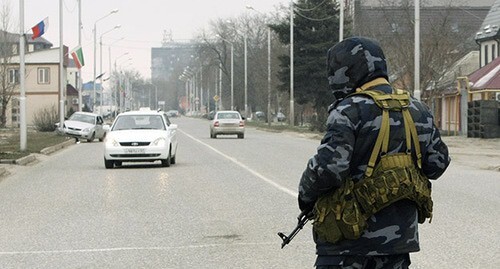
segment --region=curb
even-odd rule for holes
[[[75,140],[71,139],[71,140],[66,141],[56,145],[45,148],[40,151],[41,154],[48,155],[57,151],[61,149],[69,146],[73,144],[75,144]]]

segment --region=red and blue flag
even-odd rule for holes
[[[47,31],[48,27],[48,17],[46,17],[46,18],[32,28],[33,35],[32,38],[33,40],[41,36]]]

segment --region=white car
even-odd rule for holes
[[[103,119],[100,115],[92,113],[84,112],[74,112],[69,118],[69,119],[64,121],[63,129],[63,133],[69,136],[74,137],[78,140],[79,139],[85,139],[89,142],[95,141],[96,137],[99,141],[103,141],[106,135],[106,128],[104,128],[104,123]]]
[[[104,145],[104,163],[106,168],[112,168],[115,166],[121,166],[123,162],[148,162],[161,161],[162,166],[167,167],[176,162],[177,140],[177,125],[171,123],[168,117],[163,111],[146,110],[122,112],[115,119],[106,137]]]
[[[211,121],[210,128],[210,138],[217,138],[218,135],[237,135],[238,138],[243,139],[245,131],[245,120],[238,111],[218,111],[214,116],[213,120]]]

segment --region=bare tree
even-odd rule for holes
[[[7,108],[18,85],[19,79],[19,69],[11,64],[11,59],[13,55],[13,44],[15,44],[14,35],[9,32],[11,27],[10,23],[11,15],[11,9],[8,3],[2,2],[0,13],[0,126],[5,127],[7,119],[6,116]]]
[[[422,5],[420,13],[421,30],[420,59],[420,71],[422,95],[422,99],[431,99],[438,93],[432,90],[434,85],[453,64],[471,50],[476,49],[473,38],[475,32],[479,27],[482,21],[481,17],[471,13],[465,8],[458,5],[457,1],[444,0],[432,2],[435,5],[439,2],[439,6],[429,6]],[[381,42],[387,57],[390,69],[390,75],[396,82],[398,87],[404,88],[413,92],[414,60],[414,12],[413,1],[379,0],[381,6],[369,9],[369,13],[364,11],[356,22],[355,33],[374,37]]]
[[[267,106],[268,97],[267,93],[268,61],[268,57],[267,26],[277,17],[256,12],[252,12],[233,18],[220,18],[211,22],[207,31],[202,33],[199,37],[201,46],[199,55],[203,55],[205,61],[215,68],[220,62],[224,77],[224,88],[223,95],[229,96],[229,91],[231,66],[230,57],[231,45],[234,49],[234,91],[235,105],[242,109],[244,105],[244,38],[246,35],[247,43],[247,92],[249,109],[253,111],[261,110],[265,111]],[[278,41],[278,40],[273,34],[271,40],[272,89],[275,89],[278,83],[276,77],[279,66],[278,56],[287,52],[286,47]],[[272,90],[273,104],[277,106],[275,91]],[[226,103],[229,98],[224,98]]]

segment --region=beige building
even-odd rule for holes
[[[33,126],[35,115],[43,109],[54,107],[59,114],[60,89],[59,54],[59,47],[50,49],[25,53],[25,62],[26,72],[25,79],[26,113],[26,121],[28,126]],[[19,86],[15,92],[6,113],[7,119],[6,126],[11,127],[15,127],[19,126]],[[14,55],[10,61],[11,67],[9,71],[14,74],[19,71],[19,55]],[[66,69],[68,61],[67,53],[68,49],[64,47],[65,52],[64,63],[64,68],[63,75],[66,76]],[[64,116],[69,108],[66,101]],[[66,84],[63,90],[66,91]],[[62,80],[66,82],[66,77]]]

